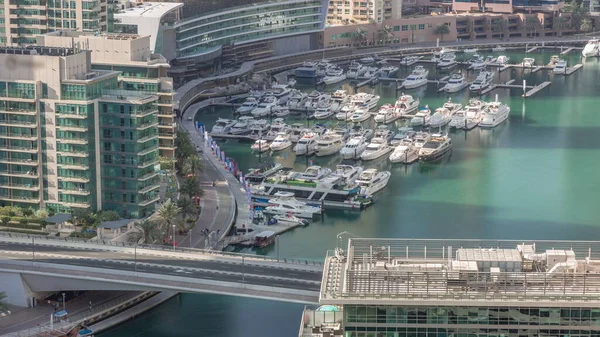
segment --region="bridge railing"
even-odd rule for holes
[[[113,247],[122,247],[134,249],[143,249],[168,252],[173,252],[197,254],[237,258],[244,258],[248,260],[256,260],[294,264],[323,266],[323,262],[319,261],[304,259],[277,258],[269,256],[218,251],[206,249],[188,248],[166,245],[161,245],[141,244],[126,242],[115,242],[108,240],[89,240],[81,238],[66,238],[60,237],[7,232],[0,232],[0,237],[19,238],[23,238],[30,239],[32,244],[43,242],[52,243],[50,242],[63,243],[61,242],[86,244],[94,247],[98,249]]]

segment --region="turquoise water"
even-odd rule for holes
[[[545,70],[532,74],[515,68],[501,73],[495,81],[504,82],[514,78],[519,85],[525,78],[530,85],[552,80],[552,85],[532,98],[522,100],[522,89],[499,89],[482,99],[493,100],[495,95],[512,108],[509,121],[494,129],[450,132],[454,147],[452,155],[438,164],[392,165],[385,159],[364,165],[392,171],[392,177],[386,189],[376,195],[376,205],[362,212],[342,211],[327,211],[323,218],[307,227],[288,232],[280,237],[280,256],[322,259],[326,250],[335,247],[337,234],[344,231],[367,237],[550,239],[597,239],[600,208],[596,206],[600,187],[597,169],[600,165],[600,134],[599,63],[597,59],[586,60],[583,69],[570,76],[556,76]],[[106,333],[101,336],[178,336],[189,334],[200,336],[293,336],[298,330],[302,305],[209,295],[192,295],[187,294]],[[448,98],[465,103],[468,99],[468,91],[449,96],[437,93],[435,85],[431,83],[426,89],[406,91],[434,109]],[[244,169],[258,163],[259,157],[250,153],[250,144],[228,141],[221,144],[227,155],[236,158]],[[305,157],[296,159],[293,153],[287,152],[275,156],[265,155],[260,160],[274,160],[303,171],[307,164]],[[381,96],[380,104],[396,102],[397,94],[393,86],[380,84],[375,87],[361,87],[360,92],[374,92]],[[209,126],[219,117],[231,117],[231,109],[223,108],[201,112],[197,117]],[[311,158],[315,164],[332,167],[341,162],[341,158],[336,157]],[[531,53],[538,64],[547,63],[553,51]],[[581,61],[578,54],[574,53],[567,58],[571,66]],[[520,62],[525,54],[509,53],[513,62]],[[271,248],[260,254],[275,254],[275,249]],[[344,85],[345,90],[354,91],[350,86]],[[435,70],[430,66],[430,79]]]

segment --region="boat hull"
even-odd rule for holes
[[[407,83],[403,82],[402,84],[405,89],[412,89],[420,87],[428,84],[428,80],[423,80],[421,81],[417,81],[409,83]]]
[[[468,82],[464,82],[463,84],[450,86],[446,85],[443,90],[447,93],[452,93],[460,91],[466,88],[469,84]]]
[[[419,159],[424,162],[434,162],[441,159],[441,158],[452,151],[452,146],[447,146],[442,149],[438,150],[426,155],[421,155],[420,154]]]

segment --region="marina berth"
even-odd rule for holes
[[[414,145],[414,141],[409,138],[405,138],[400,140],[396,147],[389,157],[390,162],[395,163],[400,163],[409,164],[414,162],[418,160],[419,156],[418,152],[418,148]]]
[[[394,149],[388,145],[386,140],[379,138],[374,138],[371,142],[360,156],[361,160],[365,161],[374,160],[390,153]]]
[[[420,109],[410,121],[410,125],[413,126],[423,126],[430,122],[429,121],[431,117],[431,111],[427,104],[425,107]]]
[[[509,117],[510,111],[510,107],[497,101],[486,104],[483,112],[483,116],[479,126],[485,128],[491,128],[495,127],[505,121]]]
[[[495,52],[506,51],[506,47],[505,47],[498,45],[496,47],[492,48],[492,51]]]
[[[260,153],[269,151],[270,149],[270,143],[268,140],[264,139],[257,139],[251,146],[251,150],[255,152],[260,152]]]
[[[419,150],[419,159],[425,162],[431,162],[436,161],[440,159],[447,154],[452,150],[452,146],[451,139],[447,135],[433,134],[430,138]]]
[[[273,151],[281,151],[286,149],[292,146],[293,145],[290,139],[290,135],[289,134],[284,132],[280,132],[270,145],[270,149]]]
[[[237,123],[237,121],[228,119],[219,118],[215,123],[211,130],[211,133],[216,134],[224,134],[228,133],[231,128]]]
[[[340,151],[343,159],[353,159],[355,160],[360,159],[360,156],[364,151],[368,145],[368,141],[362,136],[353,136],[348,140],[344,146]]]
[[[399,68],[392,65],[385,63],[380,69],[380,76],[389,78],[393,78],[393,77],[399,70]]]
[[[317,146],[317,141],[320,137],[318,135],[312,132],[307,132],[309,133],[304,134],[302,138],[296,144],[293,149],[297,156],[306,155],[311,155],[315,153]]]
[[[407,95],[403,93],[400,97],[395,103],[395,108],[396,112],[403,116],[408,115],[414,112],[416,112],[420,103],[419,99],[414,99],[411,95]]]
[[[308,205],[304,202],[299,201],[294,197],[294,193],[288,192],[278,192],[274,194],[275,198],[269,199],[268,206],[264,209],[264,213],[278,215],[285,215],[289,214],[298,217],[311,219],[321,214],[321,208],[316,206]]]
[[[509,57],[505,55],[500,55],[502,56],[498,56],[498,58],[496,60],[496,64],[499,65],[505,65],[509,63],[510,57]]]
[[[407,89],[411,89],[419,87],[428,84],[428,79],[429,71],[422,66],[416,66],[410,75],[402,82],[402,86]]]
[[[360,194],[370,196],[380,191],[385,188],[389,180],[391,173],[387,171],[380,172],[376,169],[371,168],[363,171],[360,175],[356,182],[360,188]]]
[[[327,132],[317,141],[317,147],[315,153],[318,156],[326,156],[335,154],[339,152],[344,146],[344,138],[337,133]]]

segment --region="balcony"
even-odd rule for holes
[[[15,202],[28,203],[35,204],[39,204],[40,201],[39,198],[33,198],[25,196],[18,196],[0,195],[0,200]]]
[[[62,118],[81,119],[86,119],[88,118],[87,114],[69,114],[61,113],[57,113],[54,115],[58,118]]]
[[[62,157],[74,157],[85,158],[89,157],[89,153],[87,152],[67,151],[69,152],[61,151],[57,151],[57,154],[61,156]]]
[[[176,134],[175,133],[163,132],[161,133],[159,133],[159,138],[162,139],[172,139],[176,138]]]
[[[90,179],[86,177],[76,177],[70,176],[72,177],[64,176],[60,176],[57,178],[61,181],[66,182],[86,183],[90,183]]]
[[[30,153],[36,153],[38,152],[37,148],[26,147],[16,146],[0,145],[0,150],[3,151],[17,152]]]
[[[69,189],[59,189],[59,193],[67,195],[73,195],[88,196],[92,193],[88,190],[82,189],[77,189],[73,190]]]
[[[161,123],[163,122],[159,123],[159,128],[163,128],[170,129],[176,128],[177,124],[175,122],[171,123]]]
[[[22,121],[14,120],[0,120],[0,126],[16,126],[30,128],[37,128],[38,125],[37,122]]]
[[[31,166],[38,166],[38,162],[39,161],[30,159],[12,158],[0,158],[0,163],[17,164]]]
[[[142,176],[137,179],[139,181],[145,181],[151,178],[155,177],[160,173],[155,171],[156,172],[153,172],[146,174]]]
[[[86,132],[88,131],[88,127],[80,126],[76,126],[72,125],[68,126],[64,125],[57,125],[56,128],[58,130],[67,131]]]
[[[158,135],[156,134],[152,135],[149,135],[141,138],[136,141],[139,143],[141,143],[149,141],[154,139],[158,137]]]
[[[151,146],[153,147],[149,147],[138,152],[137,151],[137,155],[143,156],[158,150],[159,149],[155,146]]]
[[[88,140],[79,138],[58,138],[57,141],[64,144],[71,144],[86,145],[88,144]]]
[[[143,130],[149,129],[149,128],[158,126],[158,121],[154,121],[152,122],[146,123],[136,126],[136,128],[134,129],[142,131]]]
[[[159,201],[160,199],[160,198],[157,194],[156,196],[140,201],[139,205],[142,206],[146,206]]]
[[[2,184],[4,188],[5,187],[11,189],[22,190],[35,191],[39,191],[39,186],[31,184],[21,184],[11,183],[9,184]]]
[[[3,133],[5,134],[0,134],[0,138],[12,139],[27,140],[37,140],[37,135],[34,136],[34,135],[23,133],[19,134],[11,133]]]
[[[134,115],[138,117],[143,117],[158,113],[158,109],[154,108],[155,109],[151,109],[135,111],[135,112],[131,114]]]
[[[23,178],[28,178],[35,179],[39,177],[37,173],[38,172],[30,171],[25,172],[23,171],[0,171],[0,176],[18,177]]]
[[[65,169],[76,170],[88,170],[89,168],[88,166],[84,164],[80,164],[74,163],[64,164],[58,163],[58,167]]]
[[[165,111],[161,109],[158,113],[157,116],[160,118],[167,118],[174,119],[176,117],[172,111]]]
[[[8,113],[16,115],[23,115],[34,116],[38,113],[37,112],[36,110],[32,110],[20,109],[8,107],[8,108],[0,110],[2,111],[0,112],[7,113]]]
[[[90,206],[90,204],[85,202],[76,202],[72,201],[68,202],[64,201],[59,201],[62,205],[73,208],[89,208]]]
[[[159,162],[158,161],[157,159],[152,159],[154,160],[150,160],[141,162],[140,161],[137,165],[138,168],[145,168],[152,165],[154,165]]]
[[[151,185],[144,188],[138,191],[138,193],[142,194],[147,193],[154,190],[159,188],[160,186],[160,184],[158,183],[155,185]]]

